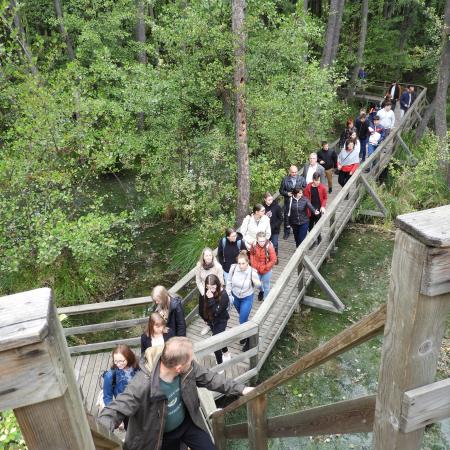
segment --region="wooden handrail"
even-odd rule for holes
[[[384,304],[374,312],[368,315],[350,327],[344,330],[325,343],[299,359],[298,361],[280,372],[267,379],[248,394],[239,398],[222,409],[217,411],[212,414],[212,419],[229,413],[259,396],[264,395],[294,377],[299,375],[320,365],[332,358],[360,344],[382,332],[385,323],[386,315],[386,305]]]
[[[293,413],[267,418],[267,437],[272,438],[280,437],[303,436],[310,436],[332,434],[371,432],[374,420],[375,406],[376,395],[368,395],[359,398],[343,401],[308,409]],[[224,427],[224,432],[226,439],[244,439],[248,438],[248,422],[244,422],[236,424],[230,425]]]

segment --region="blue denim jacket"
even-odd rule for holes
[[[125,389],[130,380],[132,379],[139,369],[130,368],[126,369],[111,369],[106,372],[104,376],[103,389],[103,399],[105,406],[111,403],[114,397],[122,393]],[[113,381],[114,371],[115,373],[115,384],[113,390]]]

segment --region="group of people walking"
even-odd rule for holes
[[[231,227],[225,230],[225,235],[218,241],[217,258],[211,248],[204,248],[195,269],[195,276],[198,293],[198,313],[206,324],[200,333],[216,335],[226,330],[231,306],[237,310],[240,325],[249,320],[256,290],[260,302],[269,294],[273,266],[278,263],[279,237],[282,223],[284,240],[293,234],[297,248],[326,210],[328,196],[333,190],[333,175],[338,172],[338,183],[343,187],[366,158],[371,156],[395,125],[394,107],[399,100],[402,118],[414,100],[414,87],[410,86],[402,93],[398,82],[393,82],[379,108],[372,104],[368,112],[362,109],[356,120],[348,119],[339,141],[339,154],[324,140],[319,152],[311,153],[300,174],[296,165],[290,166],[288,175],[282,179],[279,191],[284,200],[284,211],[270,192],[265,193],[262,203],[254,205],[252,213],[246,216],[239,230]],[[144,332],[141,337],[141,357],[140,362],[130,347],[121,343],[112,352],[112,366],[103,375],[103,396],[104,408],[99,419],[112,430],[122,423],[126,430],[130,420],[130,429],[127,433],[126,444],[128,449],[185,449],[188,444],[192,449],[211,450],[215,448],[204,428],[199,412],[196,387],[200,386],[227,394],[242,395],[253,389],[225,379],[222,372],[212,373],[193,362],[192,344],[186,337],[186,325],[181,298],[168,292],[164,286],[156,286],[151,293],[156,309],[150,315]],[[227,346],[214,352],[217,363],[221,364],[232,358]],[[243,351],[249,350],[249,340],[244,338],[241,342]]]

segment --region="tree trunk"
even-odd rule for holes
[[[60,31],[66,43],[66,47],[68,56],[70,60],[75,60],[75,55],[72,42],[70,37],[65,28],[64,24],[64,20],[61,2],[60,0],[54,0],[54,4],[57,18],[58,20]]]
[[[326,40],[322,55],[321,64],[321,68],[329,65],[331,60],[331,54],[333,45],[334,31],[336,24],[336,18],[338,7],[339,0],[331,0],[330,3],[328,16],[327,29]]]
[[[250,187],[249,160],[247,138],[247,123],[245,97],[246,75],[245,58],[247,34],[245,27],[245,14],[246,0],[232,0],[232,29],[234,40],[234,48],[233,52],[234,60],[234,74],[235,106],[235,130],[237,154],[237,182],[238,194],[236,216],[236,223],[241,224],[242,220],[248,213],[249,207]]]
[[[28,63],[31,71],[33,75],[37,75],[38,71],[33,61],[32,53],[31,52],[26,41],[25,34],[19,14],[17,12],[17,6],[14,0],[10,0],[9,4],[13,15],[13,19],[14,25],[17,31],[16,38],[24,53]]]
[[[447,0],[446,5],[442,41],[442,48],[438,76],[438,80],[436,94],[435,124],[437,136],[445,142],[447,139],[447,122],[446,117],[447,101],[447,97],[450,75],[450,2]]]
[[[369,0],[362,0],[361,23],[360,33],[359,38],[359,43],[357,55],[357,60],[353,71],[351,80],[350,85],[353,90],[357,80],[358,74],[362,64],[364,52],[367,33],[368,13],[368,8]]]
[[[137,13],[136,34],[136,38],[138,42],[142,44],[142,47],[146,44],[146,35],[145,12],[145,7],[144,0],[137,0]],[[146,65],[148,60],[145,48],[140,48],[138,54],[138,59],[140,63]],[[138,129],[142,131],[144,127],[144,118],[145,120],[144,111],[138,113]]]
[[[447,97],[450,75],[450,3],[448,0],[446,3],[443,31],[442,36],[442,48],[439,68],[437,88],[435,99],[436,103],[435,112],[435,123],[436,133],[441,143],[442,148],[447,150],[446,158],[443,158],[442,165],[447,174],[447,183],[450,188],[450,151],[448,148],[448,137],[446,113],[447,113]]]
[[[303,0],[303,9],[305,15],[308,11],[308,0]]]
[[[335,23],[333,39],[332,43],[331,56],[329,64],[332,65],[334,62],[337,56],[340,37],[340,33],[341,29],[343,13],[344,10],[345,0],[338,0],[338,8],[336,18],[336,23]]]
[[[327,28],[326,44],[323,50],[321,65],[322,68],[333,63],[337,54],[340,34],[340,30],[342,22],[342,17],[344,8],[345,0],[331,0],[330,3],[329,14]]]

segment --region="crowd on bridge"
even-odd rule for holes
[[[263,301],[269,293],[273,267],[278,263],[280,230],[283,226],[283,239],[288,239],[292,232],[297,248],[326,210],[328,195],[333,192],[333,175],[338,172],[338,183],[343,187],[365,159],[373,154],[395,125],[394,109],[398,100],[402,117],[414,100],[414,87],[410,86],[401,94],[399,83],[393,82],[380,105],[370,105],[369,110],[362,110],[356,119],[348,119],[340,137],[337,151],[323,141],[320,150],[312,153],[300,172],[294,164],[280,183],[279,193],[284,199],[283,209],[268,191],[261,202],[256,204],[239,229],[229,227],[218,241],[217,254],[210,248],[204,248],[195,269],[195,279],[198,292],[198,312],[205,324],[199,335],[217,335],[227,328],[231,307],[237,311],[240,324],[247,322],[252,309],[256,291],[258,301]],[[215,373],[201,367],[194,361],[192,344],[186,337],[186,322],[181,298],[160,285],[153,288],[152,295],[156,310],[150,314],[146,328],[141,337],[141,358],[139,362],[132,349],[122,343],[112,351],[112,368],[104,373],[103,404],[100,420],[112,430],[120,424],[127,430],[126,449],[180,449],[185,444],[194,450],[210,450],[215,448],[205,428],[198,409],[199,402],[196,387],[200,386],[226,394],[241,395],[250,392],[251,388],[225,378],[222,371]],[[231,360],[231,354],[226,346],[214,352],[217,365]],[[249,338],[240,341],[244,352],[249,349]],[[314,245],[321,244],[320,234]]]

